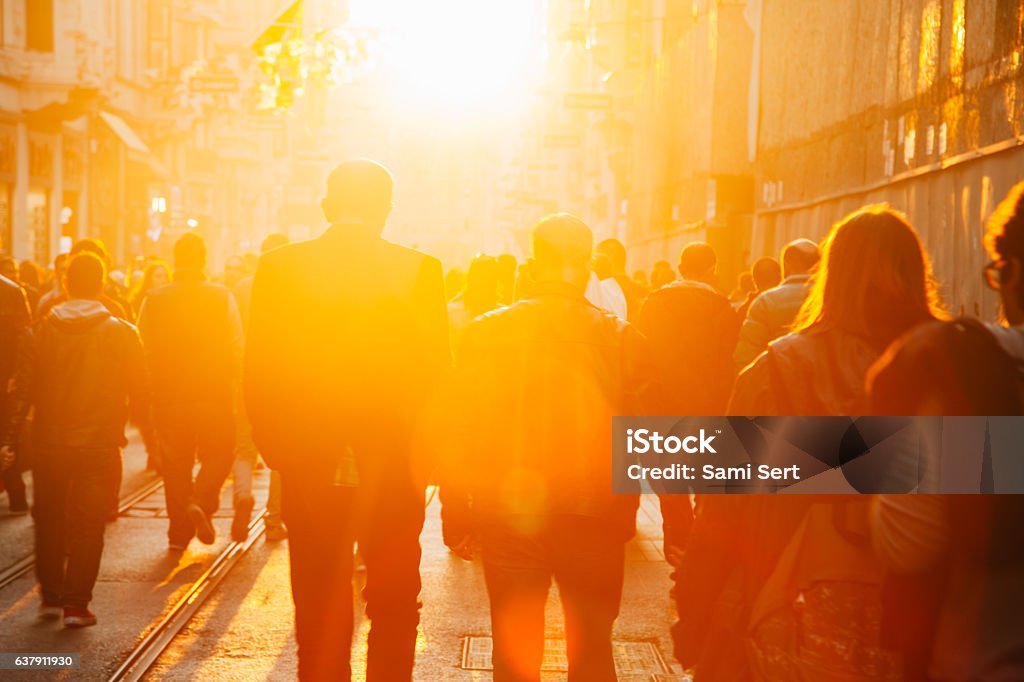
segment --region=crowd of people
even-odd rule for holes
[[[182,551],[193,538],[212,544],[221,487],[234,469],[233,539],[244,539],[253,508],[252,470],[261,456],[274,471],[268,522],[282,538],[287,523],[301,680],[349,679],[355,545],[368,572],[363,596],[370,621],[367,680],[412,679],[420,604],[420,543],[426,486],[439,485],[444,542],[457,557],[481,560],[490,603],[495,681],[538,680],[544,651],[544,608],[551,581],[558,585],[565,616],[570,681],[616,680],[611,637],[623,592],[626,544],[636,531],[637,496],[612,494],[612,417],[627,415],[859,416],[864,415],[1022,415],[1024,374],[1024,183],[1015,187],[990,218],[984,244],[993,261],[979,274],[1001,296],[1003,323],[951,318],[943,308],[925,247],[907,217],[885,205],[866,206],[835,224],[820,243],[801,238],[755,263],[730,296],[720,287],[715,249],[701,241],[685,245],[674,268],[663,260],[649,273],[627,274],[627,249],[615,238],[597,242],[586,223],[566,213],[549,216],[533,227],[530,258],[477,255],[464,271],[443,272],[439,260],[381,239],[392,204],[392,177],[378,163],[350,160],[331,173],[322,207],[330,227],[317,239],[294,244],[275,234],[267,238],[253,276],[246,258],[230,259],[221,284],[206,281],[206,245],[193,233],[177,240],[172,267],[156,259],[138,261],[124,284],[109,276],[109,257],[97,241],[84,240],[56,262],[49,289],[38,268],[2,263],[0,385],[7,385],[0,441],[11,510],[27,510],[21,474],[31,458],[41,616],[63,616],[66,626],[95,624],[88,606],[102,551],[104,522],[116,500],[125,423],[134,420],[165,483],[171,551]],[[939,496],[685,495],[662,495],[666,559],[672,564],[678,620],[671,630],[677,660],[699,680],[1024,680],[1024,548],[1019,540],[1024,504],[1017,495]]]

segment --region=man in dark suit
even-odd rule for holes
[[[322,207],[330,227],[320,238],[279,248],[262,256],[253,284],[245,363],[245,393],[255,442],[269,465],[282,473],[283,517],[288,528],[300,680],[349,679],[353,615],[351,580],[354,541],[358,544],[367,569],[366,610],[370,622],[367,680],[411,680],[419,615],[419,540],[424,518],[425,471],[413,462],[418,419],[427,399],[450,363],[442,268],[438,260],[385,241],[380,236],[391,208],[393,182],[388,170],[372,161],[344,161],[330,174]]]

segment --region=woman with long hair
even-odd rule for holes
[[[867,413],[864,383],[869,367],[895,339],[919,324],[944,317],[938,298],[929,260],[918,235],[904,216],[884,204],[862,208],[835,225],[824,243],[822,260],[792,333],[773,342],[765,352],[739,376],[729,408],[729,414],[768,416],[858,415]]]
[[[171,279],[171,269],[165,261],[158,259],[153,259],[148,262],[144,269],[142,279],[132,295],[131,304],[133,312],[137,316],[148,291],[170,283]]]
[[[691,574],[717,576],[718,596],[696,599],[693,576],[677,575],[677,601],[707,604],[707,614],[733,613],[729,621],[718,625],[715,636],[695,647],[700,630],[683,622],[676,628],[676,647],[697,662],[698,682],[732,679],[784,682],[810,679],[907,680],[903,648],[884,639],[878,625],[885,607],[882,597],[886,570],[871,552],[869,539],[862,531],[866,496],[707,495],[698,500],[701,510],[692,532],[691,548],[682,563]],[[856,416],[870,414],[865,382],[869,368],[892,342],[917,325],[943,317],[937,298],[929,261],[917,234],[904,216],[882,204],[859,209],[835,225],[822,246],[822,259],[792,333],[777,340],[739,375],[728,414],[754,416]],[[747,650],[746,670],[736,671],[735,650]],[[716,551],[698,552],[701,537]],[[725,546],[712,539],[729,538]]]

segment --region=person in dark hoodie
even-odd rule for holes
[[[141,343],[134,326],[112,315],[100,301],[105,279],[105,264],[94,254],[82,253],[71,259],[64,280],[69,299],[55,306],[35,328],[31,341],[22,345],[15,372],[11,415],[0,431],[0,458],[6,459],[12,450],[13,440],[30,408],[34,408],[33,445],[35,456],[33,469],[37,575],[43,596],[39,611],[40,618],[62,618],[66,628],[94,625],[98,619],[88,608],[99,568],[103,546],[104,521],[119,478],[120,450],[126,443],[124,431],[129,409],[147,405],[148,387]]]

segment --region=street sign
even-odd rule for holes
[[[206,93],[221,93],[232,94],[237,92],[239,88],[239,81],[237,77],[230,75],[216,76],[218,75],[194,76],[189,81],[189,86],[192,91]]]
[[[608,110],[612,108],[613,98],[611,95],[599,93],[567,93],[565,96],[565,106],[570,109],[597,110]]]
[[[563,134],[544,135],[544,145],[549,148],[578,148],[581,143],[579,135]]]

